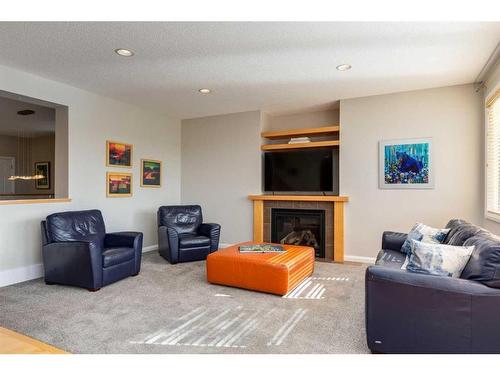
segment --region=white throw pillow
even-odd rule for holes
[[[469,260],[475,246],[470,246],[466,247],[427,243],[415,240],[411,240],[411,252],[407,257],[405,262],[401,268],[413,272],[433,275],[455,277],[459,277]]]
[[[407,238],[403,244],[401,248],[402,253],[409,254],[411,250],[411,241],[414,240],[430,243],[443,243],[450,229],[444,229],[434,228],[421,223],[416,223],[412,228],[408,234]]]

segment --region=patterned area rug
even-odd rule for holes
[[[141,273],[137,277],[129,278],[92,293],[82,289],[60,286],[46,286],[42,279],[0,288],[0,325],[28,335],[74,353],[369,353],[365,341],[364,318],[364,265],[316,262],[314,274],[283,297],[233,288],[208,284],[205,279],[205,262],[170,265],[155,252],[144,255]]]

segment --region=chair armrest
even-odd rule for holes
[[[45,281],[55,283],[74,285],[92,289],[99,289],[102,285],[102,250],[92,245],[92,243],[83,241],[69,241],[67,242],[53,242],[42,246],[42,251],[45,277]]]
[[[495,343],[496,350],[500,350],[500,322],[496,317],[500,312],[500,290],[488,287],[478,282],[456,278],[435,276],[413,273],[403,270],[378,266],[369,266],[366,272],[365,301],[367,344],[374,351],[388,353],[459,353],[482,352],[491,350],[492,346],[487,344]]]
[[[105,235],[104,242],[105,247],[135,247],[140,244],[137,242],[142,241],[143,234],[140,232],[114,232],[112,233],[108,233]]]
[[[159,251],[170,263],[174,264],[178,262],[179,254],[179,237],[177,232],[174,228],[165,226],[158,226],[158,233]]]
[[[137,232],[125,231],[127,232],[119,232],[109,233],[105,235],[104,242],[105,247],[123,247],[134,248],[134,260],[135,258],[134,274],[138,274],[140,271],[141,260],[142,256],[143,240],[143,233]]]
[[[384,250],[390,250],[401,251],[402,246],[406,240],[408,235],[405,233],[396,232],[388,231],[384,231],[382,237],[382,247],[380,247]]]
[[[219,224],[213,223],[204,223],[199,226],[198,230],[198,234],[208,237],[211,239],[211,243],[210,252],[214,252],[214,251],[218,250],[221,227]]]

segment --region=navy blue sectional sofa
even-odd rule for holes
[[[366,292],[365,304],[367,343],[372,352],[381,353],[500,353],[500,239],[484,229],[463,220],[453,219],[446,225],[450,230],[444,243],[457,246],[476,246],[474,251],[460,278],[444,277],[413,273],[400,269],[406,257],[400,250],[406,238],[406,233],[383,232],[382,249],[378,254],[376,265],[368,267],[365,280]]]

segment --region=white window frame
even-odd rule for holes
[[[485,183],[484,188],[484,214],[485,218],[496,222],[500,223],[500,211],[490,211],[488,205],[488,141],[488,134],[489,116],[487,104],[489,100],[498,95],[500,88],[500,84],[498,84],[485,99],[484,106],[485,104],[484,111],[485,116],[484,129],[484,179]],[[500,176],[498,176],[498,180],[500,181]],[[495,99],[500,101],[500,98]]]

